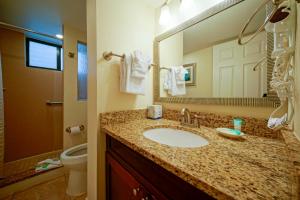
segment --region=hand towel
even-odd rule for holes
[[[268,128],[273,129],[279,129],[283,127],[285,124],[286,126],[287,118],[287,113],[285,114],[281,117],[277,118],[274,118],[270,117],[268,121],[268,125],[267,123]]]
[[[185,95],[186,93],[186,89],[185,84],[177,84],[176,71],[176,67],[172,67],[170,68],[171,70],[171,87],[168,92],[170,95],[175,96]]]
[[[171,89],[171,71],[169,70],[167,71],[166,72],[164,77],[164,81],[163,86],[164,90],[168,90]]]
[[[135,52],[134,50],[132,57],[133,55],[132,69],[131,67],[132,72],[131,75],[132,77],[141,78],[145,78],[147,73],[149,69],[149,67],[151,63],[151,58],[148,56],[144,55],[141,51],[137,50]]]
[[[146,90],[146,86],[147,78],[143,78],[143,79],[135,77],[132,76],[132,70],[133,56],[130,54],[126,54],[124,59],[121,60],[120,71],[120,91],[125,93],[134,94],[138,94],[145,95]]]
[[[176,84],[179,85],[185,84],[185,77],[188,72],[183,66],[177,66],[179,67],[174,67],[175,70]]]

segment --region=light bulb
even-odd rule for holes
[[[59,39],[63,39],[63,35],[59,34],[56,34],[56,37]]]
[[[167,24],[170,20],[171,16],[170,14],[170,10],[167,4],[166,4],[162,6],[161,9],[160,17],[159,22],[160,25],[167,25]]]

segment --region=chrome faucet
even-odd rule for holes
[[[189,109],[185,108],[184,107],[181,111],[181,124],[184,125],[191,125],[191,117]]]

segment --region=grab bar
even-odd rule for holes
[[[55,101],[47,100],[46,103],[46,105],[51,106],[57,105],[61,105],[64,103],[61,101]]]

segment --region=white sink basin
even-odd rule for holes
[[[144,137],[145,137],[153,141],[170,146],[175,147],[181,147],[190,148],[201,147],[207,145],[208,145],[208,141],[202,137],[193,133],[186,131],[176,129],[168,128],[158,128],[154,129],[147,130],[143,133]]]

